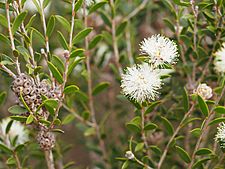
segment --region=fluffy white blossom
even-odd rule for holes
[[[2,121],[0,123],[0,136],[1,138],[7,146],[12,147],[11,142],[11,141],[17,137],[16,141],[16,145],[22,144],[28,141],[29,140],[28,135],[28,131],[25,127],[25,126],[21,124],[21,123],[17,121],[13,121],[13,122],[8,133],[6,133],[6,130],[7,126],[11,120],[10,118],[4,118],[6,119],[2,119]]]
[[[140,50],[142,54],[147,55],[148,55],[148,60],[152,65],[157,66],[165,64],[174,64],[177,62],[178,58],[177,46],[173,41],[168,38],[158,34],[159,35],[154,35],[148,38],[145,38],[140,44]]]
[[[214,64],[215,70],[219,73],[225,73],[225,43],[223,43],[222,48],[215,53],[215,57],[216,56],[214,60]]]
[[[215,137],[215,140],[219,143],[221,148],[225,148],[225,123],[223,122],[219,124],[219,127],[217,127],[217,133]]]
[[[207,84],[203,83],[204,84],[199,84],[196,90],[194,90],[194,94],[195,93],[199,95],[204,99],[210,99],[211,98],[213,94],[212,93],[212,89],[209,85],[208,87]]]
[[[122,75],[121,85],[122,91],[123,93],[132,99],[134,99],[139,102],[143,102],[147,100],[155,100],[157,97],[159,93],[158,91],[161,87],[162,81],[161,83],[160,75],[158,71],[153,69],[149,65],[145,63],[146,64],[139,65],[135,65],[131,67],[128,67],[126,73]]]

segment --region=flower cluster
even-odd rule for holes
[[[225,43],[223,43],[222,48],[218,51],[215,53],[214,66],[216,72],[224,74],[225,72]]]
[[[123,94],[134,100],[141,103],[145,101],[154,100],[158,97],[159,93],[158,89],[160,89],[162,85],[162,81],[160,78],[163,73],[162,69],[158,68],[159,65],[168,64],[172,64],[176,63],[178,55],[177,51],[177,47],[175,43],[167,38],[163,36],[159,35],[153,35],[152,37],[145,39],[140,45],[142,53],[148,55],[148,63],[141,64],[132,66],[133,67],[128,67],[126,73],[122,74],[121,86]]]
[[[29,107],[32,112],[36,111],[39,106],[41,105],[42,101],[42,95],[47,96],[45,97],[57,99],[61,96],[60,91],[58,88],[54,87],[45,79],[38,83],[36,83],[34,79],[30,76],[22,73],[22,74],[17,77],[12,83],[12,89],[15,94],[19,97],[22,96],[24,100]]]
[[[8,116],[8,118],[2,119],[2,121],[0,123],[0,137],[3,143],[9,147],[13,147],[19,145],[19,144],[23,144],[29,140],[28,133],[29,133],[25,126],[21,124],[21,123],[17,121],[13,121],[11,126],[8,132],[6,131],[7,129],[8,124],[12,121],[11,120]],[[12,143],[13,141],[15,145],[12,145]]]
[[[215,137],[215,139],[219,144],[222,150],[225,150],[225,123],[223,122],[219,124],[219,127],[217,127],[217,133]]]

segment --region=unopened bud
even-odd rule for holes
[[[196,90],[194,90],[194,94],[195,93],[199,95],[204,99],[206,99],[206,100],[211,98],[213,94],[212,93],[212,89],[209,85],[208,87],[207,84],[203,83],[204,84],[199,84]]]
[[[126,158],[132,160],[130,159],[134,159],[135,156],[134,155],[131,151],[126,151],[125,156]]]
[[[69,59],[70,53],[68,50],[64,50],[64,53],[63,54],[65,59]]]

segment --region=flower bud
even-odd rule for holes
[[[135,158],[134,154],[130,151],[126,151],[125,156],[127,159],[131,159],[130,160]]]
[[[212,93],[212,89],[209,85],[208,87],[207,84],[203,83],[204,84],[199,84],[199,85],[195,91],[194,89],[194,93],[198,94],[199,95],[204,99],[206,99],[206,100],[211,98],[213,94]]]

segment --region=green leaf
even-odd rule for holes
[[[16,146],[14,150],[16,152],[18,152],[24,148],[26,146],[23,144],[19,144],[21,145]]]
[[[169,120],[164,117],[161,116],[162,122],[163,123],[165,127],[167,132],[168,132],[169,135],[172,135],[174,133],[174,129],[172,125],[169,121]]]
[[[134,132],[141,132],[141,125],[140,127],[141,122],[141,118],[138,116],[134,118],[130,121],[131,122],[126,123],[126,127],[130,130]]]
[[[73,70],[84,58],[85,57],[80,57],[82,58],[77,58],[70,64],[69,65],[67,76],[71,75],[70,74]]]
[[[102,82],[100,83],[94,87],[92,94],[92,95],[96,95],[103,91],[105,89],[109,87],[110,83],[108,82]]]
[[[213,154],[213,151],[207,148],[201,148],[195,152],[195,155],[204,155]]]
[[[6,98],[6,92],[1,92],[0,95],[0,105],[3,104]]]
[[[160,155],[162,154],[162,152],[159,147],[152,145],[149,147],[155,154]]]
[[[7,165],[15,165],[16,163],[16,161],[14,157],[12,156],[8,158],[6,162]]]
[[[194,164],[192,167],[192,169],[199,169],[200,166],[202,166],[202,164],[210,160],[211,160],[210,156],[209,158],[201,159],[199,160],[195,163]]]
[[[14,35],[18,29],[19,27],[22,23],[27,15],[27,11],[20,13],[16,18],[13,23],[12,26],[12,34]]]
[[[127,21],[123,22],[116,28],[116,36],[118,36],[122,33],[123,33],[127,25]]]
[[[128,160],[124,162],[121,168],[122,169],[127,169],[129,165],[129,161]]]
[[[4,35],[0,33],[0,41],[7,44],[9,47],[11,45],[10,40]]]
[[[215,112],[221,114],[225,114],[225,107],[223,106],[217,106],[214,110]]]
[[[14,152],[5,145],[0,143],[0,150],[1,150],[9,154],[12,154]]]
[[[150,106],[149,106],[145,112],[145,116],[146,115],[152,112],[157,105],[161,103],[160,101],[154,101],[156,102],[152,102]]]
[[[83,40],[92,30],[92,28],[86,28],[84,29],[77,34],[73,39],[72,41],[74,45],[75,44],[76,44]]]
[[[186,88],[184,88],[183,93],[183,104],[185,112],[188,112],[189,108],[189,101],[188,94]]]
[[[82,56],[84,51],[84,49],[80,48],[73,50],[71,54],[70,53],[70,58],[74,58],[78,56]]]
[[[221,117],[217,118],[213,120],[208,124],[211,125],[217,124],[221,122],[225,122],[225,117]]]
[[[10,116],[11,119],[22,122],[26,122],[27,118],[28,117],[20,116]]]
[[[75,116],[71,114],[69,114],[63,118],[62,123],[64,125],[66,125],[72,122],[75,118]]]
[[[84,133],[84,136],[87,136],[85,137],[95,135],[96,131],[95,128],[91,127],[87,129],[86,129]]]
[[[89,10],[89,14],[90,14],[100,8],[108,2],[106,1],[101,1],[101,2],[94,4]]]
[[[176,147],[176,150],[181,158],[181,159],[187,163],[190,163],[191,161],[190,157],[186,151],[182,148],[178,146],[174,146]]]
[[[11,107],[8,109],[9,112],[13,114],[18,114],[16,115],[26,113],[28,110],[18,105],[15,105]]]
[[[102,35],[98,35],[96,36],[91,40],[89,44],[88,49],[93,49],[102,39],[103,38]]]
[[[6,17],[4,15],[0,14],[0,24],[4,26],[6,28],[8,28],[8,23]]]
[[[52,99],[48,99],[44,101],[44,105],[46,105],[52,108],[57,108],[58,106],[58,102],[56,100]]]
[[[209,111],[208,107],[206,103],[202,97],[198,95],[198,101],[201,111],[202,112],[204,116],[208,116],[209,112]]]
[[[32,27],[31,30],[32,28],[31,35],[32,42],[34,38],[36,40],[37,38],[39,42],[43,45],[45,45],[45,38],[44,37],[39,31]]]
[[[199,137],[201,133],[201,129],[200,128],[196,128],[190,131],[193,136],[198,137]]]
[[[43,8],[45,8],[49,5],[50,1],[51,0],[44,0],[43,3]]]
[[[170,19],[164,18],[163,20],[167,27],[173,32],[175,32],[174,23],[172,23]]]
[[[30,114],[27,119],[26,122],[26,124],[31,124],[33,122],[34,118],[35,117],[31,114]]]
[[[70,31],[71,27],[70,29],[70,23],[67,21],[68,20],[63,17],[59,15],[55,15],[56,20],[60,22],[62,24],[63,28],[65,28],[69,33]]]
[[[64,92],[64,94],[69,94],[74,93],[79,90],[79,86],[78,88],[76,85],[72,85],[65,87]]]
[[[141,151],[144,147],[144,143],[138,143],[135,148],[135,152]]]
[[[157,128],[158,126],[155,124],[150,122],[148,123],[144,126],[144,130],[153,130]]]
[[[22,102],[24,106],[27,110],[29,112],[31,112],[30,108],[28,106],[24,100],[23,96],[22,95],[22,91],[20,91],[20,99]]]
[[[50,62],[48,62],[48,66],[51,71],[53,75],[60,84],[64,83],[63,82],[63,78],[59,71],[55,66],[56,65],[54,65]]]
[[[13,120],[9,121],[9,122],[6,127],[5,132],[7,135],[8,133],[9,132],[11,127],[13,123]]]
[[[63,133],[65,132],[61,129],[57,129],[55,128],[51,130],[52,132]]]
[[[47,25],[46,34],[49,38],[50,37],[54,29],[55,25],[55,17],[52,15],[49,20]]]
[[[75,4],[75,6],[74,11],[77,12],[80,8],[82,6],[83,0],[77,0]]]
[[[67,50],[69,49],[67,42],[65,38],[61,32],[59,31],[57,31],[58,35],[57,33],[58,37],[58,39],[62,47]]]
[[[36,15],[35,13],[29,20],[30,21],[26,24],[25,29],[27,29],[31,27],[35,19]]]
[[[63,73],[65,69],[64,68],[64,64],[62,60],[63,59],[59,59],[61,58],[55,55],[52,55],[51,59],[51,63],[56,66],[61,73]]]

